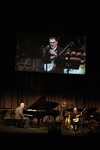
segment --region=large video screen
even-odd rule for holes
[[[56,32],[30,31],[24,30],[18,30],[16,36],[16,47],[15,66],[15,71],[19,71],[36,72],[50,73],[65,74],[72,74],[85,75],[86,73],[86,42],[87,38],[86,35],[74,34],[73,35],[68,33]]]

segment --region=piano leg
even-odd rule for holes
[[[42,118],[37,118],[37,127],[40,127],[40,119]]]

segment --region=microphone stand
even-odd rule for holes
[[[68,47],[74,45],[74,44],[75,43],[71,42],[65,46],[63,50],[59,53],[59,57],[60,56],[66,51],[66,49],[70,48]],[[66,63],[68,67],[67,70],[67,74],[69,74],[70,62],[70,55],[71,51],[69,51],[68,63]],[[65,64],[65,66],[66,66],[66,65]]]
[[[68,57],[68,61],[65,66],[67,66],[67,74],[69,74],[69,70],[71,65],[70,63],[70,59],[71,51],[69,48],[68,52],[69,52],[67,59]]]
[[[48,69],[47,71],[48,67],[47,68],[48,61],[48,52],[50,48],[50,46],[48,44],[47,46],[43,48],[44,53],[43,54],[44,56],[43,57],[44,65],[46,65],[46,69],[44,69],[47,73]]]

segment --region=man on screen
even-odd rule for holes
[[[62,63],[62,62],[65,58],[65,56],[63,52],[60,56],[61,51],[62,53],[62,48],[58,46],[58,39],[55,37],[50,37],[49,40],[49,45],[46,45],[48,46],[44,49],[46,50],[43,56],[44,68],[45,71],[49,72],[53,72],[57,73],[58,71],[58,73],[63,72],[60,70],[64,68],[62,66],[62,68],[58,65]]]

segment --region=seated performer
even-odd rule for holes
[[[24,117],[23,111],[25,108],[25,104],[22,102],[21,101],[20,106],[18,106],[15,110],[15,119],[21,120],[20,119],[23,121],[23,125],[25,123],[24,127],[29,127],[30,119],[28,117]]]
[[[77,108],[78,107],[74,106],[73,111],[70,115],[71,124],[73,125],[73,129],[75,133],[78,131],[81,123],[80,120],[81,112],[80,114],[77,110]]]

